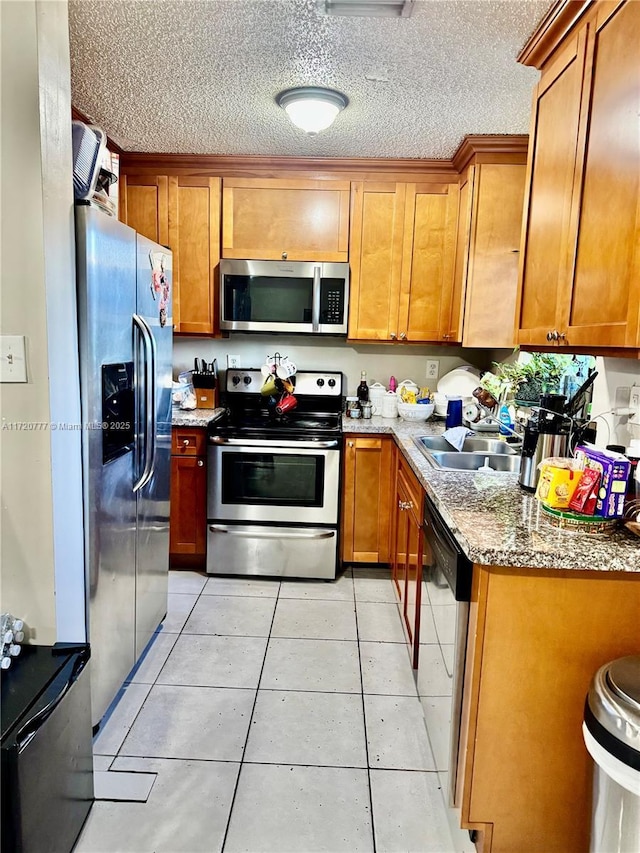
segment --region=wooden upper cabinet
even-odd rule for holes
[[[352,191],[351,251],[351,289],[349,313],[349,338],[356,340],[404,341],[413,342],[451,340],[451,312],[458,198],[458,186],[453,184],[353,182]]]
[[[460,207],[454,300],[455,304],[460,304],[460,291],[466,293],[462,342],[466,347],[513,347],[516,343],[514,331],[518,277],[520,239],[521,235],[526,172],[525,164],[496,164],[482,163],[470,167],[460,189]]]
[[[637,46],[640,42],[640,4],[633,2],[603,2],[591,5],[574,30],[542,65],[542,77],[534,97],[530,169],[518,310],[519,344],[548,344],[550,340],[569,347],[640,348],[640,135],[637,128],[640,109],[640,66],[637,60]]]
[[[349,212],[350,185],[348,181],[288,179],[225,178],[223,182],[222,211],[222,258],[348,262]]]
[[[220,255],[220,179],[214,177],[172,176],[168,178],[169,243],[174,252],[174,291],[179,293],[180,307],[180,321],[177,332],[210,335],[215,333],[218,301],[217,287]]]
[[[456,184],[412,184],[406,187],[403,265],[399,314],[399,338],[410,342],[455,340],[452,321],[453,311],[452,300],[459,190]]]
[[[583,30],[565,46],[540,82],[534,95],[529,162],[530,175],[528,197],[526,201],[527,220],[523,246],[522,287],[518,309],[519,331],[518,340],[520,344],[547,344],[553,331],[562,326],[561,307],[566,300],[566,293],[570,286],[570,219],[581,101],[580,97],[586,54],[586,34]]]
[[[171,249],[173,254],[173,311],[175,332],[210,335],[216,332],[217,281],[220,253],[220,179],[215,177],[124,175],[121,196],[121,214],[123,221],[145,236]]]
[[[397,339],[398,315],[402,266],[403,235],[406,189],[404,184],[365,182],[355,182],[352,186],[352,202],[350,240],[350,266],[349,337],[353,339],[386,341]]]
[[[169,242],[168,229],[168,176],[124,175],[121,179],[122,184],[119,195],[121,208],[120,215],[122,221],[149,239],[166,246]]]
[[[567,343],[579,346],[640,346],[639,322],[640,292],[640,65],[638,53],[640,44],[640,3],[628,2],[612,10],[613,4],[602,4],[590,33],[588,55],[593,68],[586,78],[583,99],[585,115],[589,104],[589,117],[583,121],[584,150],[580,149],[576,195],[578,229],[571,299],[564,307]]]

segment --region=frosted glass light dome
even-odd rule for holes
[[[315,87],[300,87],[282,92],[275,98],[278,105],[284,108],[293,124],[310,135],[316,135],[321,131],[327,129],[333,122],[338,114],[348,103],[346,96],[334,90]]]

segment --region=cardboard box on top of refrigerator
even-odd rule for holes
[[[575,458],[584,462],[584,467],[596,469],[601,475],[600,483],[596,505],[595,515],[606,517],[623,517],[627,482],[630,471],[630,461],[622,454],[593,447],[579,446],[576,450]]]

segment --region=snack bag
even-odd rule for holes
[[[569,503],[569,509],[579,513],[590,515],[594,515],[597,499],[600,480],[600,473],[596,470],[592,468],[586,468],[582,473],[577,486]]]
[[[550,508],[567,509],[570,501],[581,477],[581,471],[575,469],[573,460],[567,460],[565,465],[564,460],[554,459],[555,464],[548,464],[549,461],[542,463],[540,475],[535,497]]]

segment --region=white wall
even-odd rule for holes
[[[84,640],[84,580],[79,433],[51,430],[51,422],[79,422],[79,401],[73,256],[68,31],[66,2],[37,2],[1,3],[2,118],[2,252],[1,333],[26,336],[28,383],[0,385],[3,430],[0,436],[1,549],[0,553],[1,609],[23,617],[31,630],[31,639],[43,645],[58,640]],[[10,423],[21,425],[19,429],[7,429]]]
[[[438,359],[440,377],[458,365],[470,363],[481,369],[490,369],[491,355],[489,351],[452,347],[369,344],[352,345],[341,339],[328,337],[261,335],[231,333],[228,339],[216,340],[208,338],[174,338],[174,378],[182,370],[192,369],[194,357],[205,358],[208,362],[217,357],[219,369],[227,369],[226,354],[240,355],[244,368],[259,368],[264,362],[266,356],[277,351],[290,357],[300,370],[341,370],[347,377],[347,394],[355,394],[362,370],[366,371],[368,384],[377,381],[386,385],[392,374],[399,381],[410,378],[418,384],[435,388],[435,384],[425,378],[427,359]]]
[[[592,402],[592,416],[603,415],[595,420],[598,425],[597,436],[597,444],[603,447],[608,444],[618,444],[627,446],[632,438],[640,439],[640,424],[633,424],[627,416],[617,416],[610,413],[611,408],[628,406],[628,389],[635,384],[640,384],[640,363],[634,359],[606,358],[598,357],[595,362],[598,375],[595,381]]]

